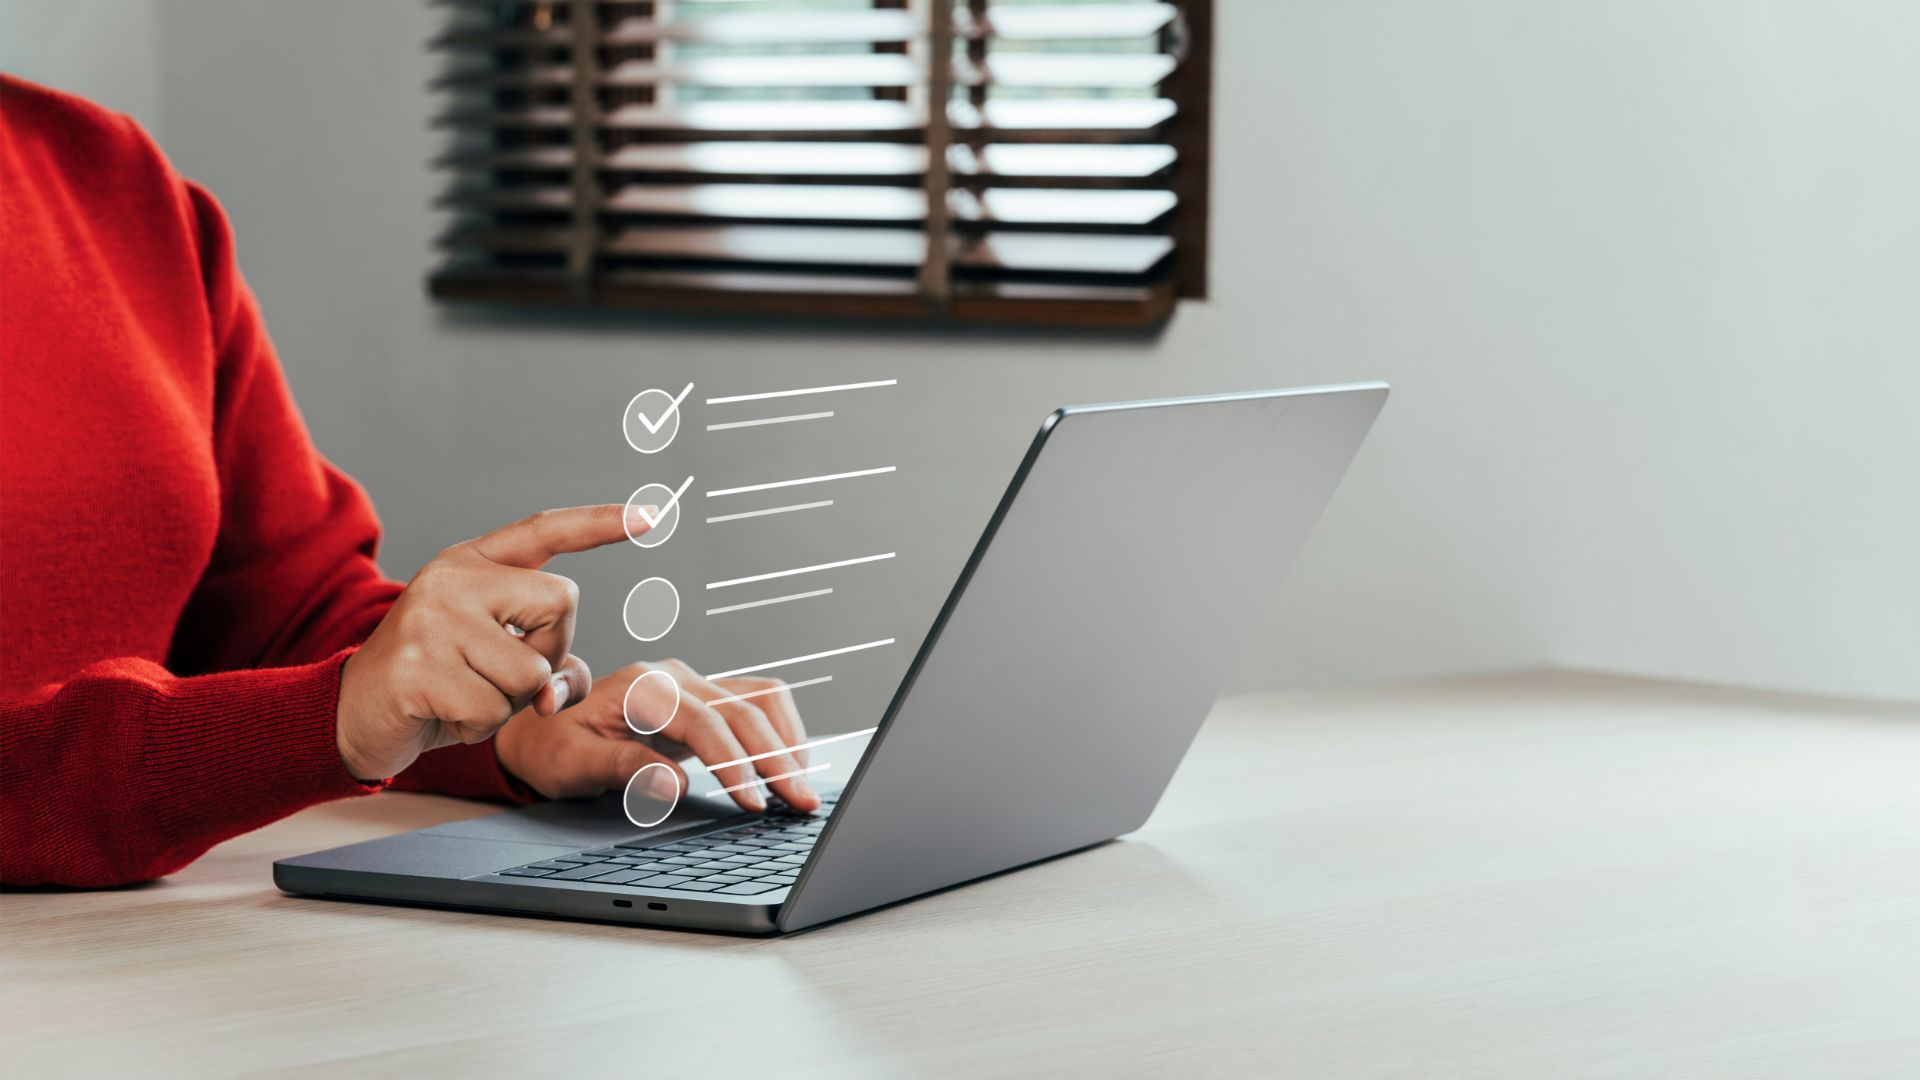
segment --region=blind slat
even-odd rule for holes
[[[807,265],[863,265],[911,269],[919,266],[925,246],[925,235],[916,230],[765,226],[718,226],[679,228],[636,227],[618,231],[603,243],[603,250],[615,255],[707,261]],[[959,240],[955,253],[955,265],[977,269],[1140,276],[1172,252],[1172,242],[1164,236],[993,233]]]
[[[994,5],[989,8],[985,24],[966,26],[963,31],[968,36],[1014,41],[1084,40],[1121,40],[1142,38],[1162,32],[1178,13],[1174,5],[1165,3],[1109,4],[1022,5]]]
[[[682,132],[690,136],[750,133],[830,135],[837,132],[912,133],[924,126],[919,112],[906,102],[879,100],[845,101],[708,101],[669,106],[637,104],[621,106],[599,116],[596,123],[606,128]],[[1023,132],[1043,132],[1063,140],[1113,134],[1147,132],[1172,119],[1176,110],[1171,99],[1057,99],[989,101],[982,110],[965,101],[954,101],[948,113],[955,127],[993,129],[1018,137]],[[436,121],[446,127],[571,128],[572,110],[558,105],[482,112],[457,111],[444,114]]]

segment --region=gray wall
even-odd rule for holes
[[[1920,520],[1914,507],[1920,251],[1919,9],[1908,3],[1219,1],[1215,299],[1188,306],[1159,338],[708,324],[660,319],[503,316],[442,310],[422,297],[435,216],[430,36],[440,9],[374,0],[173,0],[160,9],[160,93],[168,151],[224,199],[300,400],[322,448],[370,488],[389,526],[386,565],[403,576],[443,545],[547,504],[621,499],[643,481],[697,475],[696,488],[891,463],[899,475],[842,486],[833,511],[688,530],[657,552],[612,551],[570,560],[588,598],[580,651],[601,668],[643,653],[619,628],[619,600],[638,577],[657,572],[689,586],[711,578],[897,548],[896,562],[844,573],[836,596],[751,615],[687,616],[662,648],[717,668],[924,629],[1039,418],[1062,402],[1383,377],[1397,396],[1241,670],[1242,686],[1294,685],[1551,663],[1848,694],[1920,698]],[[901,388],[840,399],[835,421],[753,432],[685,433],[669,453],[642,460],[621,442],[616,413],[638,388],[698,382],[697,396],[895,376]],[[842,680],[803,703],[823,730],[868,717],[908,655],[904,648],[837,668]]]
[[[159,138],[165,137],[161,116],[159,9],[158,0],[62,0],[56,4],[23,0],[0,0],[0,71],[55,86],[131,115]]]

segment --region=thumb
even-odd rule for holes
[[[551,716],[567,706],[585,699],[593,684],[592,674],[585,661],[570,653],[535,695],[530,704],[540,716]]]

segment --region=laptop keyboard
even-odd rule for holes
[[[594,884],[746,896],[772,892],[792,885],[834,808],[838,793],[823,796],[820,810],[810,815],[792,811],[775,798],[768,811],[749,823],[663,844],[650,837],[549,859],[501,871],[502,876],[590,882]]]

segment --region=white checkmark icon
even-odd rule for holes
[[[673,492],[666,504],[660,507],[655,514],[649,514],[646,507],[642,506],[634,507],[634,513],[645,522],[649,529],[656,527],[660,521],[664,519],[693,481],[694,477],[690,476]]]
[[[643,413],[636,409],[636,417],[645,428],[649,434],[657,434],[661,428],[674,413],[693,388],[694,384],[690,382],[677,396],[672,399],[669,405],[661,414],[657,421],[651,420]]]

